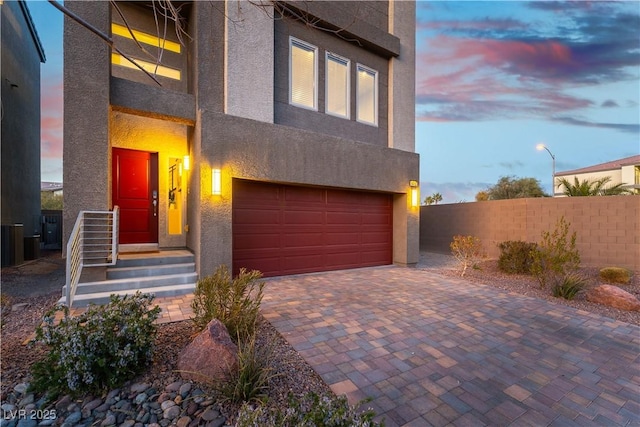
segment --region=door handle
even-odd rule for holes
[[[153,205],[153,216],[156,217],[157,215],[157,205],[158,203],[156,199],[154,199],[152,203]]]

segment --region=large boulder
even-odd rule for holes
[[[586,295],[586,300],[596,303],[628,311],[640,311],[640,301],[633,295],[615,286],[609,285],[601,285],[589,291]]]
[[[213,319],[207,326],[179,355],[177,367],[183,379],[204,383],[214,383],[225,379],[230,371],[237,369],[238,357],[238,348],[231,340],[226,328],[218,319]]]

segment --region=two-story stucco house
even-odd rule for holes
[[[65,18],[64,167],[65,241],[80,210],[119,210],[119,252],[187,249],[194,254],[197,274],[202,278],[223,263],[236,273],[240,268],[257,269],[271,276],[390,264],[412,265],[418,261],[419,208],[411,196],[419,179],[419,156],[414,151],[415,3],[408,1],[266,2],[260,7],[245,1],[230,0],[213,2],[176,2],[185,32],[182,44],[171,21],[168,30],[158,33],[151,2],[117,2],[119,11],[107,2],[69,2],[65,5],[104,33],[112,36],[115,47],[156,72],[160,86],[104,42],[73,21]],[[122,15],[140,43],[153,55],[147,55],[136,45]],[[163,46],[161,66],[154,65],[158,43]]]

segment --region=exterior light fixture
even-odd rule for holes
[[[418,182],[415,180],[411,180],[409,184],[410,185],[411,193],[411,206],[416,208],[419,204],[418,189]]]
[[[212,169],[212,195],[221,195],[221,170],[219,169]]]
[[[190,168],[190,159],[189,155],[185,155],[183,158],[183,168],[188,171]]]
[[[539,151],[545,150],[548,152],[552,159],[552,178],[551,182],[552,186],[551,191],[551,196],[553,197],[555,193],[555,157],[545,144],[541,143],[540,143],[536,145],[536,149]]]

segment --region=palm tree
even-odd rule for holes
[[[598,196],[615,195],[628,194],[632,193],[627,189],[623,187],[627,184],[621,183],[605,187],[612,180],[611,175],[597,179],[591,180],[586,179],[581,181],[576,177],[574,177],[574,183],[569,182],[566,178],[559,178],[557,188],[564,186],[564,194],[567,196]]]
[[[434,193],[432,196],[434,204],[438,204],[438,202],[442,201],[442,195],[439,193]]]

